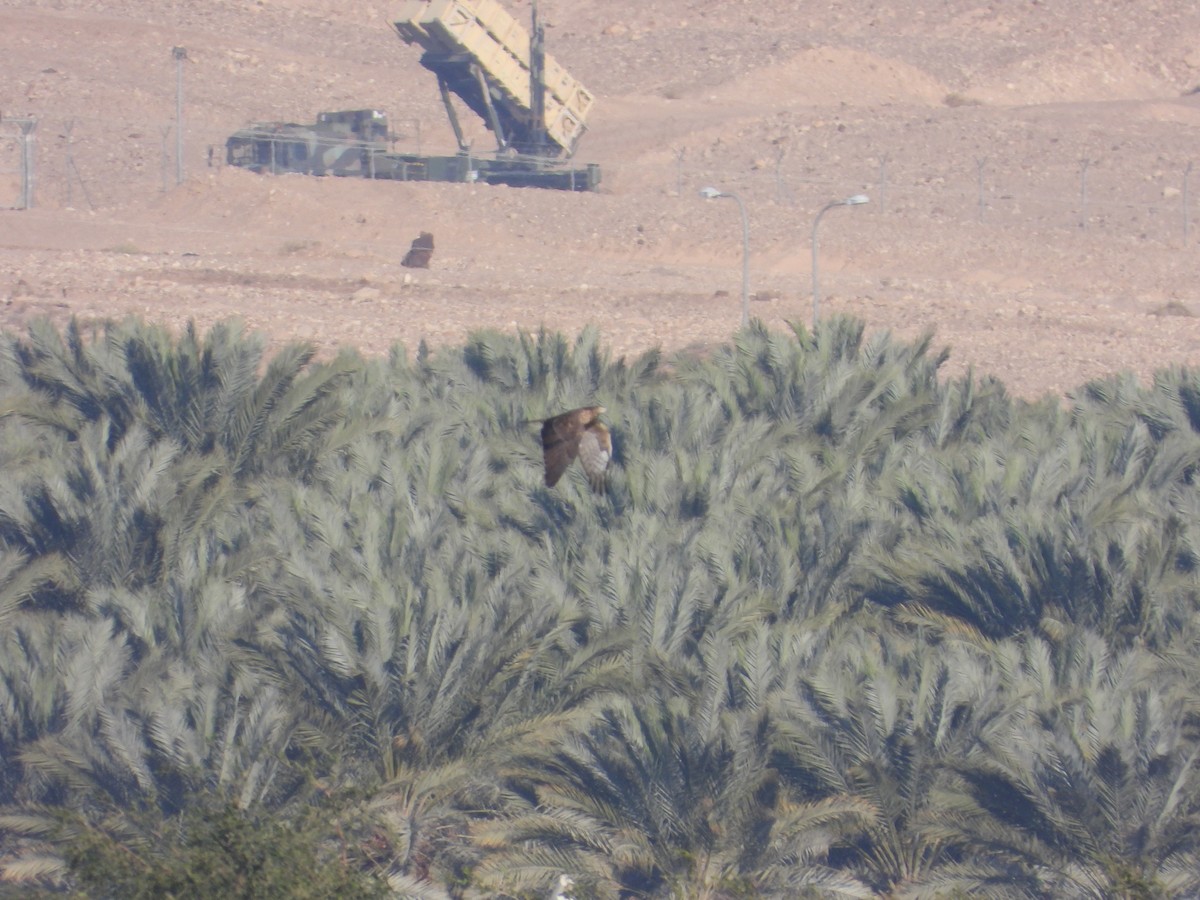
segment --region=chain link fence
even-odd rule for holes
[[[870,193],[872,210],[878,214],[904,212],[935,219],[1040,230],[1070,229],[1165,243],[1192,242],[1196,237],[1192,163],[1143,171],[1087,158],[1051,158],[1033,172],[1023,160],[977,156],[900,163],[885,157],[834,155],[827,163],[810,157],[800,164],[782,156],[738,169],[693,163],[682,150],[666,163],[606,166],[601,190],[691,194],[708,185],[739,194],[753,211],[755,206],[813,209],[836,197],[858,192]],[[210,127],[186,126],[185,141],[179,142],[175,122],[148,123],[86,117],[0,118],[0,208],[44,207],[98,209],[125,205],[139,197],[170,190],[180,177],[225,165],[225,143],[231,134]],[[407,152],[421,152],[421,122],[404,118],[394,136]],[[185,149],[181,167],[177,158],[179,144]]]
[[[1071,158],[1052,160],[1036,173],[1022,171],[1020,166],[1000,157],[950,160],[941,168],[916,164],[901,165],[887,159],[841,160],[817,167],[764,166],[740,171],[689,165],[683,160],[661,170],[661,183],[680,195],[694,194],[707,185],[740,195],[750,208],[768,206],[814,210],[831,200],[860,192],[868,193],[875,214],[910,213],[929,220],[971,222],[1038,231],[1066,229],[1166,243],[1190,242],[1196,239],[1194,197],[1199,180],[1191,164],[1143,172]],[[654,174],[642,166],[641,181]]]

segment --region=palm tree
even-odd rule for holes
[[[824,639],[797,641],[786,657],[794,668],[794,687],[777,695],[777,762],[783,776],[807,797],[851,796],[869,804],[875,812],[870,828],[832,853],[831,864],[856,874],[876,891],[892,896],[921,896],[924,885],[935,883],[966,860],[966,842],[941,827],[954,762],[986,754],[1010,714],[995,694],[1002,674],[985,639],[957,625],[946,631],[948,619],[914,619],[920,629],[908,634],[879,614],[838,621]]]
[[[203,436],[222,406],[216,398],[236,381],[199,375],[185,385],[169,379],[199,371],[214,356],[242,360],[228,371],[252,371],[259,357],[219,333],[205,350],[192,341],[177,353],[155,333],[121,325],[89,340],[75,327],[64,340],[36,325],[28,346],[11,340],[2,354],[6,403],[1,433],[20,454],[0,495],[0,553],[7,564],[3,680],[18,718],[3,721],[4,803],[70,803],[94,816],[133,806],[171,815],[199,791],[214,790],[241,803],[284,803],[302,786],[309,759],[297,725],[303,713],[238,644],[263,627],[255,579],[271,571],[258,538],[277,483],[264,480],[267,470],[304,476],[327,463],[339,444],[308,440],[344,416],[332,388],[345,379],[321,374],[297,391],[297,374],[309,356],[285,354],[256,391],[226,406],[228,432]]]
[[[500,814],[478,828],[479,841],[491,851],[480,869],[488,883],[511,890],[547,883],[555,869],[568,871],[599,895],[726,898],[749,896],[869,896],[867,888],[849,873],[834,871],[825,863],[831,847],[868,824],[874,813],[868,804],[846,795],[812,799],[790,793],[775,769],[775,696],[782,686],[773,631],[759,621],[722,619],[712,621],[698,647],[645,651],[641,681],[652,690],[610,701],[601,720],[585,733],[567,736],[561,743],[527,755],[521,781],[529,785],[528,808]]]
[[[1195,838],[1199,749],[1186,725],[1189,700],[1162,683],[1163,669],[1142,650],[1114,652],[1098,635],[1075,629],[1057,640],[1027,639],[1014,651],[1007,690],[1022,705],[988,755],[955,766],[970,790],[954,798],[956,833],[968,836],[981,853],[1020,867],[1044,896],[1084,898],[1185,896],[1200,890],[1200,847]]]
[[[615,704],[590,734],[572,739],[531,767],[535,790],[528,810],[497,817],[477,829],[478,842],[490,851],[479,870],[485,884],[515,890],[546,883],[555,871],[570,870],[598,896],[652,896],[722,900],[751,896],[794,897],[810,890],[825,896],[867,897],[870,893],[851,876],[830,870],[823,862],[829,844],[870,817],[866,806],[848,798],[802,803],[785,796],[766,760],[761,729],[744,718],[741,728],[721,726],[708,735],[701,710],[695,716],[680,702],[656,697],[647,702]]]
[[[65,342],[47,323],[34,323],[28,343],[10,339],[4,350],[8,361],[0,370],[24,392],[10,398],[7,412],[76,435],[85,424],[105,420],[107,442],[116,444],[135,421],[147,428],[152,442],[171,440],[186,450],[201,454],[222,451],[233,476],[254,475],[251,465],[285,465],[289,472],[309,472],[336,437],[336,428],[346,417],[338,392],[359,362],[353,354],[344,354],[328,364],[313,365],[315,348],[291,344],[263,364],[263,338],[244,335],[236,324],[218,324],[201,340],[192,324],[177,341],[163,329],[131,322],[92,328],[90,335],[75,321],[68,326]]]
[[[1196,591],[1197,554],[1185,517],[1192,498],[1178,485],[1200,448],[1189,428],[1176,426],[1162,439],[1153,438],[1154,429],[1129,414],[1122,423],[1111,409],[1106,417],[1073,415],[1043,404],[1014,410],[1010,417],[994,416],[996,430],[957,445],[914,444],[876,486],[878,510],[890,510],[890,518],[879,516],[868,551],[854,562],[854,582],[869,598],[885,604],[916,603],[937,608],[998,637],[1036,626],[1047,616],[1093,626],[1116,638],[1162,641],[1188,617]]]

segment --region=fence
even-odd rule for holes
[[[979,156],[898,162],[885,155],[837,156],[827,161],[810,156],[802,162],[791,162],[781,154],[773,161],[736,168],[695,164],[680,150],[669,163],[606,166],[602,189],[620,193],[694,193],[707,184],[740,195],[754,213],[754,206],[816,208],[831,199],[859,192],[869,193],[875,214],[904,211],[932,218],[1025,228],[1034,233],[1047,229],[1073,229],[1171,244],[1195,240],[1191,162],[1173,168],[1154,166],[1154,154],[1145,154],[1145,169],[1064,155],[1033,173],[1018,159]],[[225,165],[225,142],[233,130],[188,126],[180,143],[175,122],[141,123],[89,117],[59,118],[0,118],[0,209],[39,206],[97,209],[123,205],[137,198],[169,190],[181,176]],[[421,122],[404,119],[401,148],[420,153]]]
[[[180,158],[179,124],[172,122],[149,123],[90,117],[0,118],[0,208],[58,207],[99,209],[125,205],[133,200],[169,190],[186,175],[225,165],[226,141],[236,129],[220,130],[210,127],[184,124],[183,154]],[[393,136],[400,145],[419,154],[421,146],[420,122],[414,119],[402,119],[393,124]]]
[[[15,133],[6,134],[0,133],[0,206],[27,208],[33,206],[34,178],[36,117],[11,117],[3,121],[17,129]]]
[[[1094,160],[1062,157],[1034,176],[1004,158],[969,158],[941,161],[938,167],[919,161],[900,164],[883,156],[790,168],[785,164],[738,171],[676,163],[661,178],[678,194],[694,193],[707,184],[740,195],[751,209],[766,204],[815,210],[828,201],[861,192],[869,193],[874,213],[908,212],[929,218],[1026,228],[1032,231],[1067,229],[1166,243],[1190,242],[1196,239],[1193,166],[1189,161],[1172,170],[1155,167],[1143,170],[1099,164]]]

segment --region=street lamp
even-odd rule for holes
[[[818,226],[824,213],[833,207],[861,205],[869,202],[869,198],[861,193],[849,197],[828,202],[817,214],[813,222],[812,235],[812,283],[813,305],[813,326],[815,330],[819,317],[819,287],[818,264]]]
[[[731,192],[723,192],[712,186],[700,189],[700,196],[707,200],[722,198],[730,198],[736,201],[740,211],[742,223],[743,252],[742,257],[742,326],[746,327],[749,323],[749,230],[747,213],[744,203],[738,195]]]

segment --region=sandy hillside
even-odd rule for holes
[[[820,314],[852,313],[874,330],[913,335],[929,329],[953,351],[948,371],[998,375],[1019,394],[1065,393],[1091,377],[1200,361],[1196,149],[1200,144],[1200,8],[1188,0],[1162,0],[1137,9],[1107,0],[982,5],[958,0],[849,3],[541,0],[550,51],[599,98],[576,160],[601,164],[605,181],[594,195],[467,185],[260,176],[222,166],[225,137],[252,120],[312,121],[318,111],[373,106],[388,112],[398,149],[452,153],[454,145],[433,77],[389,27],[398,4],[321,0],[0,0],[0,325],[20,329],[34,316],[101,318],[135,314],[177,325],[238,315],[279,342],[298,339],[382,353],[395,342],[457,343],[474,327],[575,330],[596,323],[617,353],[698,346],[728,339],[741,317],[741,226],[732,200],[701,201],[697,190],[707,184],[738,194],[748,211],[751,253],[750,313],[776,327],[813,318],[812,228],[825,202],[862,192],[870,204],[829,210],[818,226]],[[35,118],[35,208],[19,211],[20,118]],[[431,269],[405,269],[399,260],[421,230],[436,235]],[[175,119],[180,86],[184,103],[183,180],[177,184]],[[474,147],[488,148],[490,133],[464,113]],[[528,21],[529,0],[503,0],[518,19]],[[178,68],[171,48],[187,48]]]

